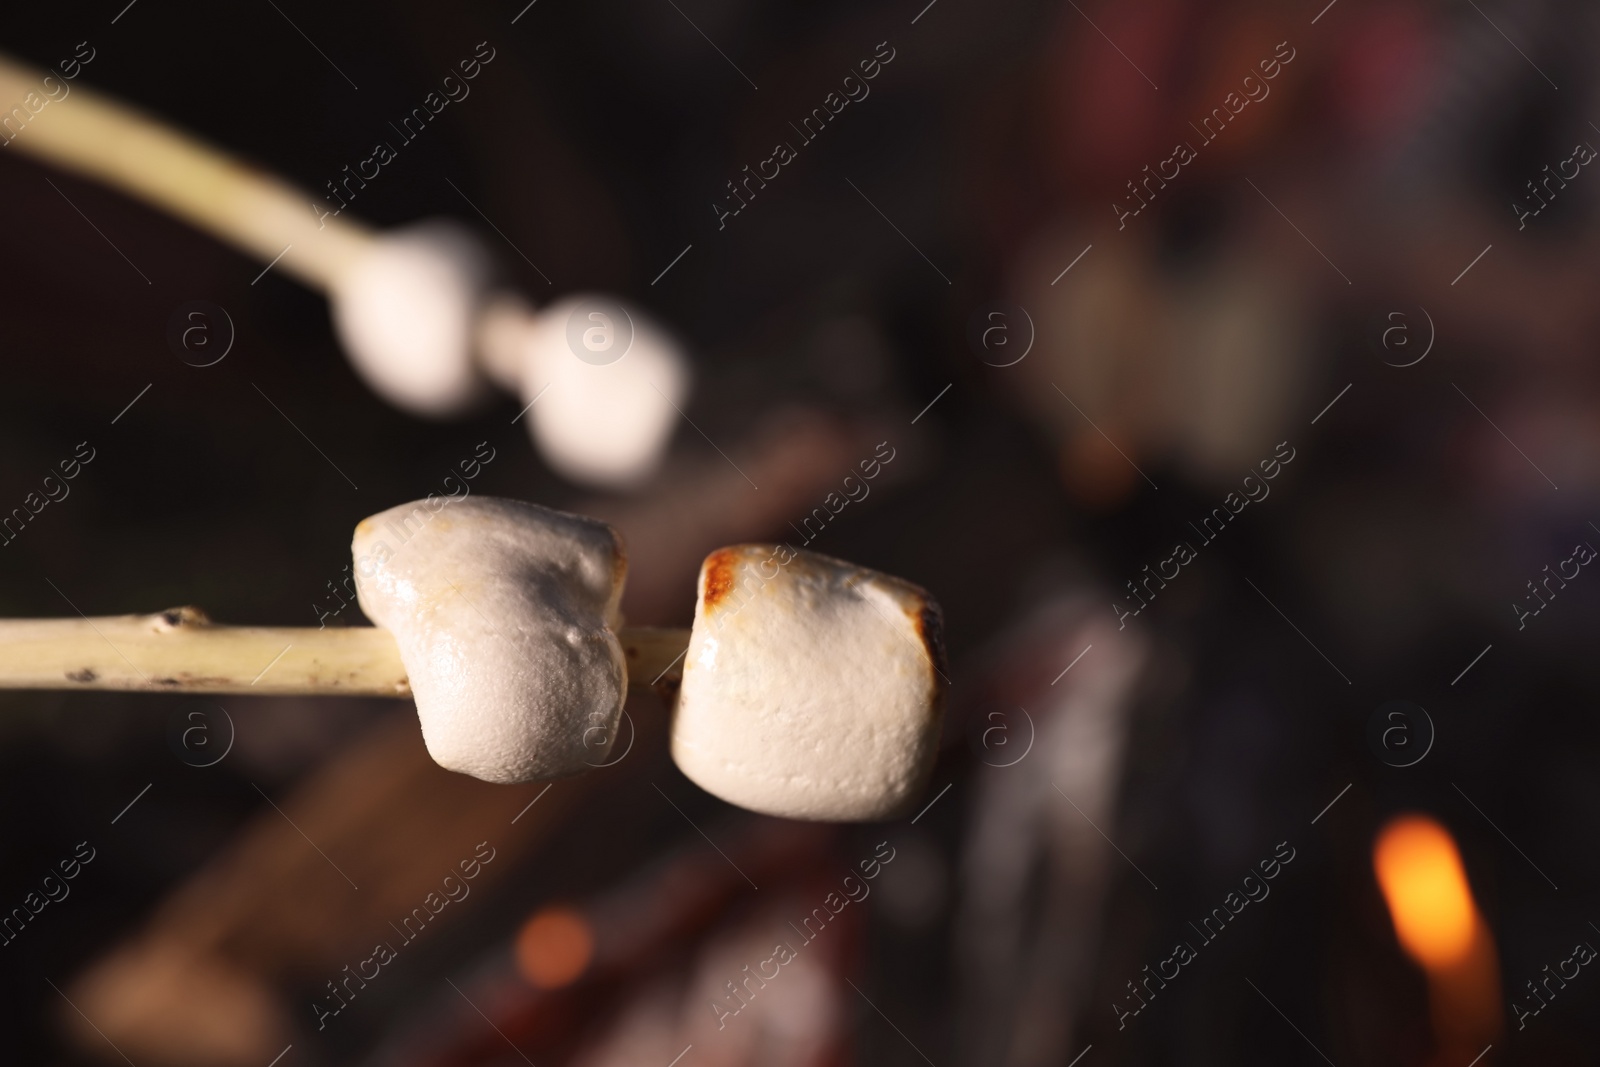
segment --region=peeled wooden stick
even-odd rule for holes
[[[291,628],[218,625],[195,607],[180,607],[153,614],[91,618],[0,620],[0,689],[90,689],[158,692],[410,697],[412,688],[392,633],[376,627]],[[618,633],[633,685],[648,686],[661,679],[678,679],[689,635],[685,630],[626,627]]]

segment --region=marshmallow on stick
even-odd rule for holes
[[[626,344],[595,350],[585,321],[570,330],[571,300],[539,314],[512,293],[494,292],[492,258],[471,231],[439,219],[381,234],[343,214],[335,215],[290,184],[107,96],[79,86],[47,108],[42,105],[9,147],[146,200],[328,294],[341,343],[361,376],[385,400],[413,414],[440,419],[468,411],[497,383],[529,404],[528,423],[536,444],[554,469],[575,481],[616,489],[633,487],[654,470],[669,441],[676,413],[689,388],[687,361],[669,337],[640,320],[636,336],[630,313],[608,300],[608,328],[626,329]],[[0,55],[0,100],[43,100],[44,73]],[[552,386],[542,409],[530,401]]]
[[[424,504],[403,505],[364,520],[356,529],[352,550],[358,562],[356,581],[361,608],[377,625],[393,632],[409,673],[427,748],[439,765],[493,782],[520,782],[581,772],[597,752],[603,760],[620,717],[627,686],[626,662],[616,633],[626,562],[618,534],[602,522],[514,501],[468,497],[437,513]],[[413,521],[421,525],[392,552],[384,539]]]
[[[925,784],[939,740],[944,687],[940,610],[924,591],[908,582],[833,559],[780,546],[738,546],[713,552],[702,566],[694,631],[621,629],[617,608],[627,567],[619,537],[603,522],[518,502],[475,497],[443,505],[438,499],[403,505],[362,520],[353,541],[359,601],[377,628],[291,629],[216,626],[192,607],[145,616],[58,620],[0,620],[0,688],[86,688],[182,692],[414,696],[428,750],[442,766],[494,782],[518,782],[579,773],[603,760],[614,736],[628,681],[649,685],[683,667],[672,732],[672,755],[688,778],[730,803],[773,815],[822,820],[880,819],[904,812]]]
[[[697,608],[672,727],[672,753],[680,769],[705,790],[742,807],[783,817],[828,820],[883,819],[903,813],[915,800],[930,773],[940,737],[944,685],[941,613],[926,591],[908,582],[814,553],[770,545],[742,545],[713,552],[702,565]]]

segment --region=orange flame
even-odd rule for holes
[[[1374,845],[1373,866],[1402,949],[1428,974],[1431,1013],[1441,1061],[1469,1050],[1469,1056],[1498,1034],[1502,1023],[1497,958],[1493,939],[1477,908],[1458,849],[1448,830],[1429,817],[1413,814],[1396,817],[1381,830]]]
[[[1470,953],[1477,917],[1464,869],[1452,837],[1437,822],[1418,816],[1403,816],[1389,823],[1380,834],[1374,849],[1374,865],[1402,947],[1429,972],[1458,963]]]

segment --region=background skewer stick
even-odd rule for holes
[[[134,195],[234,244],[264,262],[283,254],[277,265],[311,286],[324,290],[370,247],[375,232],[358,222],[329,217],[320,222],[306,193],[130,107],[76,84],[66,99],[42,112],[8,143],[11,148]],[[0,54],[0,99],[19,100],[40,92],[45,73]]]
[[[0,620],[0,689],[88,689],[190,693],[246,693],[266,695],[410,696],[410,683],[391,632],[373,627],[294,628],[217,625],[195,607],[181,607],[153,614],[91,618]],[[690,633],[674,629],[627,628],[617,633],[627,660],[630,684],[643,687],[679,676]]]

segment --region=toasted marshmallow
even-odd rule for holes
[[[701,567],[697,608],[672,727],[672,755],[683,773],[707,791],[731,803],[771,815],[814,820],[867,820],[893,817],[914,804],[930,772],[940,736],[944,686],[940,610],[925,591],[909,582],[820,555],[772,545],[741,545],[712,552]]]
[[[334,322],[345,351],[361,376],[382,398],[411,413],[431,417],[453,416],[466,410],[487,394],[487,379],[474,363],[473,346],[475,321],[491,274],[490,257],[473,234],[452,222],[430,221],[380,235],[363,255],[333,281],[330,292]]]
[[[605,523],[515,501],[477,497],[434,498],[392,508],[361,521],[352,540],[360,607],[375,624],[392,631],[408,673],[427,749],[440,766],[491,782],[511,783],[576,774],[604,760],[615,733],[627,687],[625,660],[615,632],[626,564],[619,536]]]

